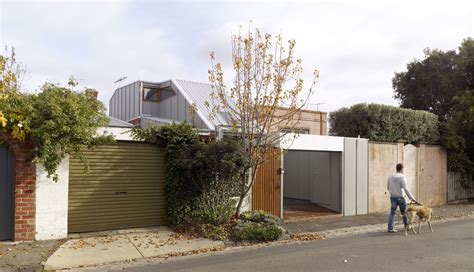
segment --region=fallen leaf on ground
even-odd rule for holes
[[[167,258],[179,256],[185,256],[194,254],[198,254],[210,252],[215,252],[223,250],[224,248],[223,246],[219,246],[217,247],[205,248],[182,252],[173,252],[160,257],[162,257]]]
[[[291,239],[295,241],[312,241],[321,240],[325,240],[325,237],[322,235],[318,234],[314,234],[308,233],[310,234],[294,234],[290,236]]]

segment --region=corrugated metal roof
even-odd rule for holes
[[[221,114],[215,117],[211,118],[212,110],[206,106],[206,101],[212,105],[211,96],[212,90],[210,84],[196,82],[178,79],[171,79],[166,81],[158,82],[139,80],[127,85],[121,87],[115,90],[114,96],[125,87],[130,86],[137,83],[141,83],[145,86],[149,86],[163,88],[173,85],[174,89],[182,94],[189,104],[195,104],[198,112],[197,113],[209,130],[214,130],[217,125],[228,125],[228,122],[226,121],[225,114]],[[115,118],[111,120],[109,126],[114,126],[121,127],[128,126],[128,123]],[[155,119],[154,121],[162,123],[169,123],[172,121],[167,119],[159,120],[161,118],[154,116],[153,117],[145,116],[149,120]],[[126,100],[126,103],[130,103],[131,101]]]
[[[111,127],[134,127],[133,125],[129,123],[113,117],[108,116],[109,120],[108,126]]]
[[[200,117],[206,119],[205,122],[209,124],[209,123],[214,127],[210,127],[210,129],[214,129],[215,126],[222,125],[228,125],[228,123],[222,114],[215,117],[211,119],[210,117],[212,112],[213,111],[206,106],[206,102],[212,105],[211,96],[212,90],[210,84],[201,83],[184,80],[180,80],[176,79],[178,80],[173,80],[177,86],[176,87],[188,97],[192,101],[187,101],[191,104],[194,103],[199,113],[200,111]]]
[[[165,119],[166,118],[161,118],[153,116],[142,116],[139,118],[151,120],[161,123],[163,123],[170,124],[174,122],[179,122],[175,120]]]

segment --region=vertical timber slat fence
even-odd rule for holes
[[[277,216],[281,216],[281,175],[280,171],[281,163],[281,153],[279,149],[275,149],[268,151],[265,155],[265,160],[259,167],[255,181],[252,190],[252,210],[263,210]]]

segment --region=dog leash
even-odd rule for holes
[[[422,206],[424,206],[422,204],[416,201],[412,200],[411,201],[409,204],[416,204]]]

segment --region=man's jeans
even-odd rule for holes
[[[404,198],[402,197],[391,197],[391,206],[390,213],[388,221],[388,230],[393,230],[394,226],[394,218],[396,211],[398,205],[400,211],[402,215],[404,225],[406,226],[408,223],[408,221],[406,213],[406,203]]]

